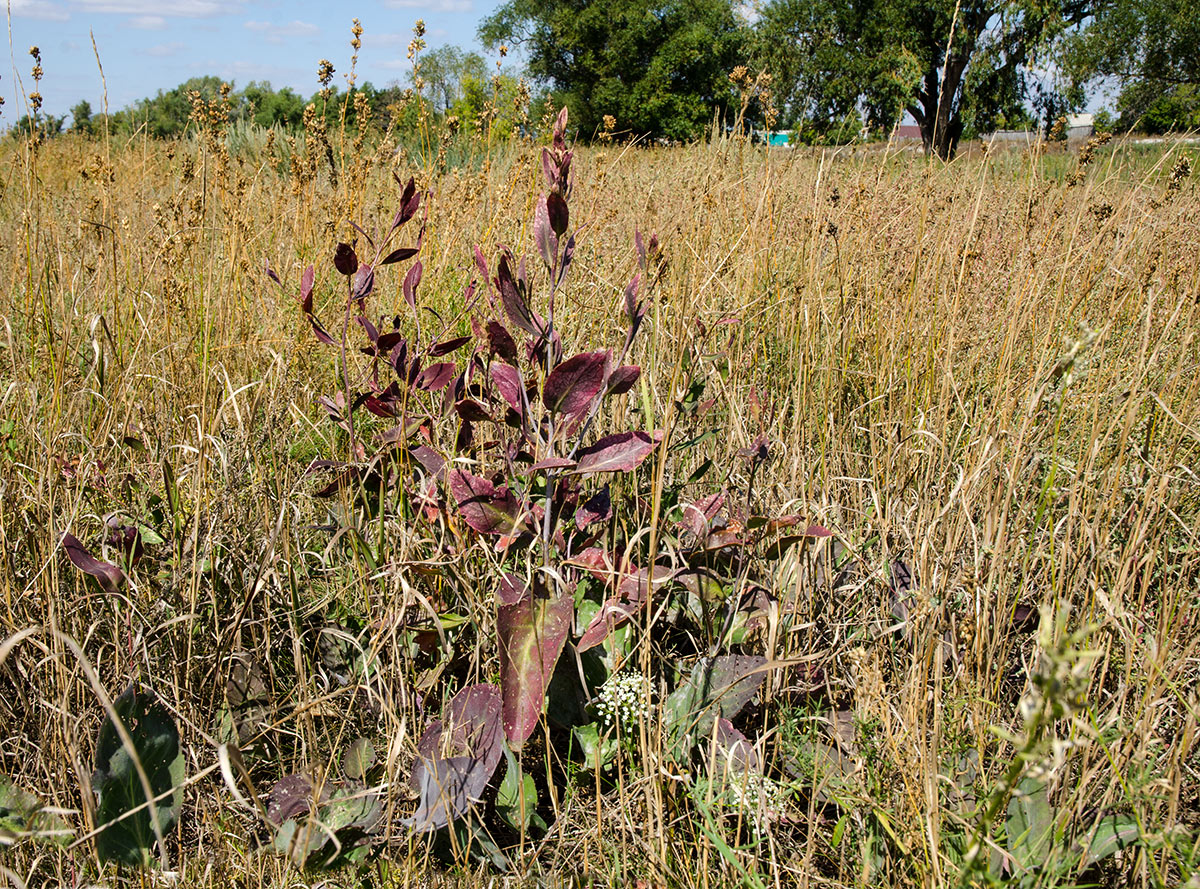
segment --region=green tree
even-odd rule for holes
[[[192,110],[190,96],[192,92],[199,92],[206,100],[216,99],[223,81],[215,76],[192,77],[178,86],[166,92],[159,90],[155,97],[139,100],[131,110],[131,118],[135,125],[144,124],[149,134],[161,138],[181,135],[188,125]]]
[[[615,116],[619,128],[639,134],[683,140],[696,137],[713,118],[714,110],[724,110],[733,99],[729,73],[744,57],[749,31],[729,0],[510,0],[480,24],[479,37],[490,49],[502,44],[525,48],[529,76],[554,88],[557,99],[566,103],[581,134],[588,135],[601,127],[604,115]]]
[[[777,97],[791,121],[837,121],[856,107],[864,110],[868,127],[891,128],[907,111],[920,126],[926,153],[951,158],[966,126],[981,131],[990,128],[1000,116],[1017,116],[1026,100],[1046,105],[1062,102],[1056,90],[1038,91],[1029,70],[1042,62],[1059,37],[1089,14],[1090,0],[796,0],[774,0],[764,8],[756,34],[757,57],[774,76]]]
[[[90,104],[87,100],[82,100],[73,107],[70,112],[72,120],[70,131],[86,135],[92,135],[95,131],[95,124]]]
[[[304,99],[288,87],[275,91],[269,82],[252,81],[239,93],[239,100],[256,125],[265,127],[280,126],[291,129],[299,128],[303,118]]]
[[[1120,112],[1119,126],[1126,129],[1135,124],[1150,132],[1192,128],[1200,124],[1200,15],[1194,0],[1098,0],[1092,18],[1066,45],[1061,64],[1070,73],[1074,87],[1080,90],[1101,79],[1116,80],[1122,87],[1116,106]]]

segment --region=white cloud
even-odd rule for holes
[[[179,53],[186,48],[186,44],[179,42],[170,42],[151,46],[143,51],[147,56],[162,58],[173,56]]]
[[[9,7],[14,16],[49,21],[68,21],[70,16],[66,9],[59,4],[42,0],[12,0]]]
[[[467,13],[472,11],[474,7],[472,0],[385,0],[384,6],[396,9],[418,9],[440,13]]]
[[[243,7],[244,0],[72,0],[72,5],[82,11],[97,13],[109,13],[148,17],[171,17],[202,18],[235,13]]]
[[[144,15],[133,17],[130,21],[130,25],[135,28],[142,30],[162,30],[166,28],[167,23],[165,18],[159,15]]]
[[[320,33],[321,29],[317,24],[296,20],[284,24],[262,21],[248,21],[244,23],[244,27],[249,30],[270,34],[293,37],[313,35]]]

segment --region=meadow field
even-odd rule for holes
[[[492,145],[448,136],[398,150],[389,138],[315,140],[207,124],[188,140],[4,138],[0,151],[0,876],[11,885],[352,886],[1200,886],[1200,371],[1200,215],[1195,148],[1177,145],[967,153],[949,165],[886,149],[768,150],[732,138],[667,149],[602,143],[575,150],[566,188],[563,151],[546,136]]]

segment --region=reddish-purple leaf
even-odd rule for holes
[[[629,391],[639,378],[641,374],[641,366],[633,365],[625,365],[615,369],[610,375],[608,381],[608,395],[620,395]]]
[[[414,256],[418,253],[418,248],[406,247],[404,248],[399,248],[390,252],[387,256],[380,260],[380,265],[386,265],[391,264],[408,259]]]
[[[340,274],[348,277],[352,275],[357,271],[359,263],[358,258],[352,246],[341,242],[337,244],[334,257],[334,263],[335,267]]]
[[[81,543],[77,538],[67,532],[62,535],[62,544],[69,560],[75,567],[97,580],[104,591],[114,595],[118,593],[126,578],[124,573],[119,567],[95,558]]]
[[[627,317],[631,324],[635,320],[637,309],[637,298],[640,285],[640,275],[635,275],[628,284],[624,292],[624,304]]]
[[[540,255],[547,266],[553,266],[557,252],[558,239],[551,227],[551,222],[547,208],[547,195],[542,195],[535,204],[533,228],[534,241]]]
[[[403,291],[406,301],[415,312],[416,304],[416,290],[421,280],[423,269],[422,263],[418,260],[410,268],[403,282]]]
[[[683,515],[678,526],[696,535],[702,535],[709,527],[724,503],[726,498],[726,491],[720,491],[683,507]]]
[[[444,475],[446,460],[427,446],[422,444],[411,449],[410,454],[431,477],[440,478]]]
[[[451,700],[444,720],[434,720],[420,737],[410,784],[419,792],[418,810],[405,823],[414,831],[427,832],[444,826],[467,812],[482,796],[503,753],[502,705],[500,692],[492,685],[476,684],[463,689]]]
[[[504,361],[511,365],[516,366],[518,362],[518,353],[516,344],[513,338],[506,328],[500,322],[492,320],[487,325],[487,341],[490,354],[498,356]]]
[[[277,273],[271,267],[269,259],[265,259],[265,271],[268,277],[278,284],[282,286],[283,282]]]
[[[603,488],[583,503],[575,513],[575,520],[577,527],[581,530],[592,524],[609,520],[613,514],[609,485],[606,484]]]
[[[558,285],[562,283],[572,262],[575,249],[575,236],[568,237],[565,247],[563,249],[561,261],[558,271],[557,280]]]
[[[551,230],[560,239],[565,232],[569,223],[569,213],[568,206],[562,195],[557,192],[551,192],[546,199],[546,209]]]
[[[617,598],[613,598],[606,601],[597,612],[586,628],[575,646],[576,650],[581,653],[602,643],[611,632],[630,620],[641,607],[641,603],[625,601]]]
[[[552,599],[533,596],[531,591],[527,590],[514,604],[499,606],[497,615],[504,728],[511,748],[519,749],[535,728],[543,707],[546,689],[571,627],[574,608],[573,597],[565,595]]]
[[[549,457],[535,463],[528,468],[527,473],[531,473],[549,470],[560,470],[566,468],[573,468],[575,465],[575,461],[571,459],[562,457]]]
[[[428,418],[421,416],[406,417],[403,423],[380,433],[378,438],[381,443],[385,445],[402,443],[417,433]]]
[[[411,176],[404,188],[401,199],[401,205],[393,224],[393,230],[411,219],[419,207],[421,195],[416,188],[414,180]]]
[[[300,299],[302,311],[308,320],[314,333],[321,342],[330,345],[336,345],[336,341],[324,329],[313,313],[313,289],[315,281],[315,273],[312,265],[308,265],[301,278],[301,295]]]
[[[446,386],[454,377],[457,371],[456,365],[450,362],[443,362],[430,365],[423,370],[418,377],[415,384],[417,388],[427,391],[435,392]]]
[[[557,182],[557,170],[552,156],[548,148],[543,148],[542,155],[542,166],[543,172],[548,188],[555,189]]]
[[[717,759],[717,767],[728,772],[732,777],[744,779],[751,773],[761,773],[761,763],[758,753],[748,740],[728,719],[721,717],[716,722],[714,736]]]
[[[483,422],[491,419],[485,408],[478,402],[470,398],[464,398],[455,403],[455,409],[460,418],[469,423]]]
[[[375,280],[374,270],[370,264],[365,262],[360,264],[354,279],[353,298],[359,302],[361,308],[363,301],[373,292]]]
[[[490,373],[494,386],[504,400],[522,419],[525,415],[524,398],[524,385],[519,371],[510,365],[505,363],[495,362],[490,365]]]
[[[451,353],[457,350],[471,341],[471,336],[461,336],[437,343],[430,347],[428,353],[430,357],[440,357]]]
[[[517,604],[528,592],[528,587],[524,580],[512,573],[506,572],[502,575],[500,584],[497,590],[497,599],[501,605],[509,606]]]
[[[642,431],[629,431],[603,437],[591,446],[580,450],[577,455],[578,464],[576,472],[585,473],[616,471],[631,471],[649,456],[658,442],[662,440],[662,431],[656,431],[653,437]]]
[[[518,285],[517,280],[513,275],[506,255],[502,255],[499,264],[496,285],[500,293],[502,303],[511,322],[522,330],[534,336],[542,336],[545,326],[540,317],[532,310]]]
[[[576,354],[553,369],[544,384],[542,398],[545,405],[551,412],[562,414],[567,420],[584,415],[604,388],[606,365],[611,355],[606,351]]]
[[[522,531],[525,523],[524,512],[514,494],[505,487],[497,487],[487,479],[475,476],[459,468],[448,473],[448,482],[451,493],[465,522],[479,533],[497,535],[502,534],[509,535]]]

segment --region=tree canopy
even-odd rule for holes
[[[601,128],[605,114],[615,117],[618,128],[638,134],[682,140],[696,137],[734,97],[729,73],[744,60],[750,28],[725,0],[509,0],[479,26],[480,40],[491,49],[501,45],[519,46],[526,51],[529,75],[552,86],[558,99],[570,108],[571,117],[585,137]]]
[[[764,8],[756,39],[758,59],[773,73],[786,112],[794,121],[835,121],[861,106],[871,127],[891,128],[907,110],[920,126],[926,151],[950,158],[967,124],[986,129],[1002,117],[1020,115],[1026,102],[1044,105],[1047,112],[1055,110],[1059,99],[1052,91],[1040,90],[1029,72],[1043,59],[1057,37],[1088,14],[1089,0],[784,0],[774,0]]]
[[[1144,129],[1155,131],[1200,127],[1200,18],[1194,0],[1099,0],[1088,23],[1066,43],[1062,64],[1072,77],[1074,87],[1079,91],[1102,79],[1115,79],[1123,85],[1117,103],[1123,127],[1140,121]]]

